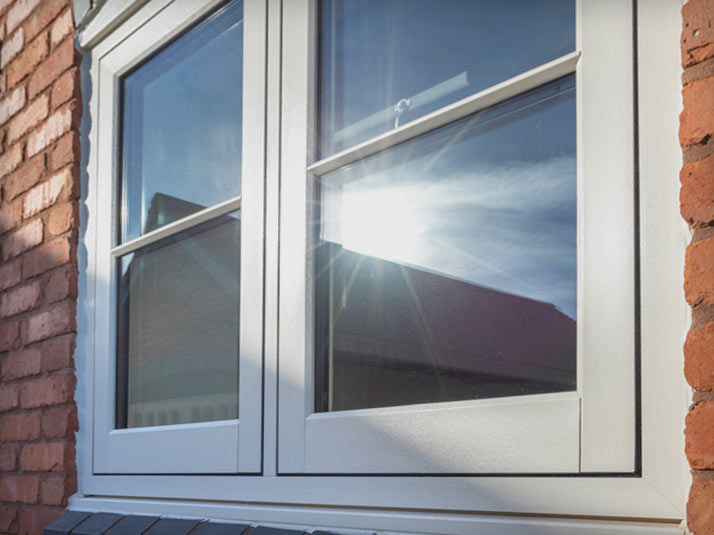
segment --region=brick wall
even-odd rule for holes
[[[681,214],[693,229],[692,239],[686,254],[685,281],[685,296],[692,309],[692,325],[684,347],[686,379],[695,391],[693,402],[686,418],[686,454],[692,470],[693,482],[690,492],[687,513],[688,527],[696,535],[714,534],[714,93],[714,0],[690,0],[683,8],[682,56],[683,68],[683,93],[684,109],[681,116],[680,137],[683,153],[684,166],[681,171]]]
[[[41,528],[58,515],[76,488],[75,444],[76,410],[73,400],[75,385],[73,362],[77,277],[76,255],[79,184],[79,143],[78,126],[80,117],[78,56],[74,46],[74,27],[71,0],[0,0],[0,199],[0,533],[41,533]]]

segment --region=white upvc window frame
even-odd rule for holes
[[[261,167],[251,170],[264,181],[253,195],[265,195],[264,230],[256,239],[265,240],[264,266],[258,281],[263,315],[256,319],[263,337],[253,355],[263,364],[262,391],[262,455],[256,475],[171,474],[102,473],[96,469],[97,430],[113,420],[113,405],[103,392],[113,362],[101,327],[113,313],[100,298],[103,281],[96,263],[107,229],[100,161],[115,151],[116,103],[112,93],[102,89],[104,59],[162,13],[176,12],[172,19],[164,19],[162,36],[140,54],[143,58],[223,3],[218,0],[158,0],[134,2],[130,10],[122,0],[109,0],[80,36],[80,43],[92,50],[87,55],[88,159],[84,245],[87,251],[87,271],[82,272],[78,363],[78,402],[81,418],[78,445],[79,491],[71,500],[70,508],[195,516],[322,527],[439,533],[522,533],[525,527],[548,529],[554,533],[573,533],[580,527],[594,533],[620,533],[610,522],[513,518],[509,514],[676,520],[683,518],[687,479],[681,430],[689,394],[681,376],[681,344],[686,331],[687,311],[680,289],[686,228],[678,215],[676,174],[681,164],[676,138],[679,94],[677,37],[680,31],[679,2],[637,0],[638,145],[630,147],[630,161],[639,174],[640,282],[640,468],[620,478],[592,472],[623,471],[619,460],[610,465],[610,452],[593,452],[589,477],[531,475],[433,476],[417,479],[405,476],[279,475],[278,452],[286,447],[277,404],[285,392],[277,374],[296,352],[306,352],[308,332],[294,323],[282,324],[291,309],[299,315],[311,306],[311,300],[284,302],[285,285],[295,281],[305,291],[304,266],[287,264],[282,247],[305,231],[289,224],[291,211],[307,211],[299,190],[306,182],[305,142],[288,139],[285,133],[305,127],[312,96],[308,70],[286,65],[286,54],[315,47],[307,29],[311,10],[305,0],[247,0],[261,3],[263,42],[268,44],[254,64],[267,68],[263,77],[243,89],[266,102],[258,109],[244,109],[244,121],[252,127]],[[632,533],[652,533],[660,530],[650,525],[627,524]],[[248,197],[247,171],[243,168],[244,200]],[[609,135],[632,135],[612,130],[601,124]],[[301,174],[302,182],[291,182],[291,173]],[[304,418],[307,401],[299,406]],[[289,87],[302,87],[302,91],[285,91]],[[662,524],[662,534],[673,529]],[[599,402],[608,402],[605,391]],[[140,59],[126,61],[126,68]]]
[[[263,206],[263,136],[253,134],[264,129],[263,119],[264,95],[259,86],[247,84],[243,94],[244,124],[236,127],[244,128],[241,171],[241,196],[227,200],[124,243],[114,243],[120,218],[117,197],[121,152],[118,137],[123,110],[119,107],[122,77],[215,8],[216,2],[197,2],[189,9],[185,3],[152,2],[144,9],[152,13],[151,18],[102,55],[97,64],[95,93],[102,105],[97,108],[96,150],[90,166],[96,179],[95,203],[97,211],[106,216],[96,218],[96,232],[90,271],[97,310],[114,311],[116,306],[117,259],[141,247],[236,210],[241,212],[241,247],[239,381],[239,418],[234,420],[123,429],[115,429],[116,315],[112,312],[95,316],[94,331],[95,352],[105,357],[97,360],[95,369],[94,438],[94,472],[100,473],[260,473],[261,453],[262,308]],[[264,49],[264,4],[248,0],[243,17],[255,31],[244,31],[244,79],[264,80],[265,65],[260,56]],[[166,444],[181,445],[167,450]]]

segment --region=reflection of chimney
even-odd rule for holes
[[[150,232],[169,223],[173,222],[204,209],[205,206],[190,202],[171,196],[161,193],[156,193],[152,198],[143,230],[144,234]]]

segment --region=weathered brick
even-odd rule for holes
[[[0,445],[0,472],[12,472],[17,470],[17,466],[19,447],[11,444]]]
[[[47,56],[49,49],[47,32],[39,35],[28,44],[20,54],[8,67],[6,71],[8,87],[13,87],[21,80],[34,71],[36,74],[38,64]],[[31,99],[35,95],[30,95]]]
[[[39,480],[37,476],[5,476],[0,479],[0,500],[11,503],[16,503],[35,504],[38,502]]]
[[[696,306],[700,304],[710,304],[714,303],[714,237],[693,242],[687,247],[685,269],[685,278],[684,287],[686,300],[692,306]]]
[[[687,505],[687,526],[690,532],[694,535],[708,535],[714,533],[714,507],[711,506],[714,502],[714,482],[704,482],[694,481],[690,489],[689,498]]]
[[[71,9],[67,9],[53,22],[51,29],[51,46],[54,47],[73,31],[74,27],[73,17]]]
[[[43,150],[62,135],[69,131],[73,124],[75,109],[71,106],[67,106],[55,111],[43,125],[29,136],[27,144],[27,150],[28,158]]]
[[[692,469],[714,469],[714,424],[714,402],[710,401],[696,403],[686,416],[686,422],[685,435],[686,439],[685,452]]]
[[[20,470],[26,472],[35,472],[66,471],[71,469],[73,464],[74,448],[72,443],[68,442],[52,442],[48,443],[40,443],[23,445],[20,456]]]
[[[24,343],[30,343],[38,341],[54,336],[75,331],[75,308],[73,303],[63,302],[47,310],[34,314],[23,320],[21,336]]]
[[[41,487],[41,503],[45,505],[65,506],[69,497],[76,491],[76,478],[72,476],[60,475],[53,475],[42,480]]]
[[[708,77],[685,86],[683,92],[684,108],[680,116],[680,142],[683,147],[704,142],[714,133],[714,101],[710,98],[714,91],[714,77]]]
[[[681,188],[680,193],[680,210],[683,217],[690,225],[699,226],[704,226],[714,221],[714,155],[700,161],[695,161],[684,166],[680,173]]]
[[[71,131],[59,139],[50,153],[49,160],[49,166],[51,170],[55,171],[70,163],[77,163],[80,159],[80,144],[78,132]]]
[[[2,243],[2,256],[3,260],[7,260],[16,256],[42,243],[43,239],[43,221],[36,219],[8,236]]]
[[[5,98],[0,103],[0,124],[3,124],[22,109],[25,105],[26,101],[26,91],[24,87],[19,87],[14,90]]]
[[[20,144],[15,144],[14,146],[4,152],[0,157],[0,179],[6,175],[18,167],[22,160],[22,148]]]
[[[20,378],[40,374],[42,367],[42,351],[38,348],[32,348],[10,353],[3,363],[1,371],[3,380],[8,381]]]
[[[20,403],[23,408],[32,408],[70,403],[73,401],[75,379],[73,375],[54,375],[41,379],[29,380],[23,383],[21,387],[20,398]]]
[[[11,37],[3,42],[3,46],[0,50],[0,68],[4,69],[11,59],[12,59],[21,51],[24,44],[24,33],[22,28],[19,28]]]
[[[21,278],[21,262],[19,259],[11,262],[0,263],[0,291],[10,288],[20,282]]]
[[[18,530],[17,535],[42,535],[44,528],[61,515],[63,511],[60,509],[49,509],[33,507],[31,508],[23,508],[19,509],[17,521]]]
[[[52,109],[55,109],[71,99],[79,97],[79,76],[77,68],[73,68],[64,73],[53,85],[51,95],[51,103]]]
[[[684,363],[685,375],[690,385],[695,389],[699,391],[710,391],[714,390],[714,323],[709,323],[702,328],[690,331],[687,336],[684,347],[684,352],[685,358]]]
[[[50,234],[56,236],[64,233],[72,229],[77,228],[79,216],[79,207],[77,202],[67,202],[55,207],[50,211],[47,226]]]
[[[20,332],[19,330],[20,322],[17,321],[13,322],[6,322],[0,323],[0,352],[15,348],[19,344],[20,338]]]
[[[37,186],[29,191],[25,197],[23,207],[23,218],[29,218],[38,213],[55,204],[58,200],[62,200],[72,195],[76,183],[71,168],[65,168]]]
[[[68,3],[68,0],[43,0],[41,4],[35,9],[34,9],[25,22],[24,26],[29,39],[30,38],[49,25]]]
[[[22,256],[22,272],[24,278],[32,277],[68,263],[74,258],[74,248],[69,238],[65,237],[56,239],[45,244]]]
[[[682,7],[683,25],[683,31],[681,37],[682,65],[686,67],[714,56],[714,30],[711,25],[714,20],[714,5],[708,0],[691,0]]]
[[[28,106],[10,122],[7,132],[7,140],[12,143],[21,137],[46,118],[49,112],[49,99],[47,95],[42,95]]]
[[[14,507],[2,506],[4,507],[0,507],[0,533],[14,533],[17,525],[16,521],[17,517],[17,509]]]
[[[18,200],[14,202],[7,203],[0,208],[0,234],[3,234],[17,227],[21,221],[22,217],[21,202]]]
[[[17,0],[8,12],[6,21],[7,31],[10,32],[14,30],[38,5],[43,0]]]
[[[6,317],[13,316],[37,307],[41,301],[42,294],[40,281],[36,281],[5,293],[0,299],[0,317]]]
[[[65,408],[48,409],[44,414],[42,420],[42,433],[45,438],[71,438],[78,429],[77,415],[75,409]]]
[[[65,71],[78,63],[77,58],[77,53],[74,47],[74,40],[70,37],[66,38],[34,72],[30,78],[28,86],[29,98],[34,98],[34,96],[43,90],[61,75]]]
[[[68,298],[77,296],[77,273],[75,267],[68,267],[52,273],[47,283],[44,294],[46,303],[51,303]]]
[[[4,186],[5,193],[7,199],[11,199],[15,197],[28,189],[38,183],[43,174],[46,169],[46,156],[43,152],[28,160],[20,167],[8,176]]]
[[[24,413],[8,414],[0,417],[0,442],[18,442],[36,440],[41,436],[40,425],[40,412],[22,412]]]
[[[61,369],[73,367],[72,361],[74,349],[74,338],[72,334],[67,336],[57,337],[45,341],[42,347],[43,361],[43,369],[46,371],[55,371]]]
[[[13,384],[9,385],[0,386],[0,412],[4,412],[10,410],[15,409],[19,407],[19,392],[20,384]]]

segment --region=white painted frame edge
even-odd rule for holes
[[[262,84],[264,79],[265,8],[261,0],[247,0],[243,15],[256,21],[251,32],[244,32],[245,49],[244,66],[247,77],[256,79],[257,83],[247,85],[244,92],[245,124],[250,121],[252,135],[244,136],[242,180],[243,198],[226,201],[149,235],[112,249],[110,239],[98,240],[97,236],[113,237],[116,218],[112,192],[116,191],[115,160],[118,151],[116,135],[118,77],[222,3],[214,0],[198,2],[153,2],[144,7],[143,21],[120,40],[92,54],[97,83],[94,89],[97,99],[92,110],[97,118],[93,139],[98,149],[89,169],[90,184],[97,184],[99,193],[96,198],[88,195],[87,202],[91,218],[97,219],[93,247],[87,245],[90,267],[89,279],[93,281],[95,321],[93,335],[102,345],[95,345],[93,354],[110,356],[96,359],[95,379],[103,385],[95,390],[94,409],[94,471],[108,473],[213,473],[260,472],[262,459],[261,429],[262,423],[262,315],[263,293],[263,224],[264,202],[263,178],[264,128],[263,114],[265,94]],[[113,283],[115,267],[112,258],[138,246],[168,235],[179,227],[192,226],[202,220],[238,206],[242,209],[242,248],[240,378],[240,420],[151,428],[112,430],[114,385],[113,374],[114,332],[113,317],[114,303]],[[184,445],[168,456],[159,445],[167,437]],[[207,455],[207,431],[211,436],[211,454]],[[99,100],[113,104],[100,107]]]
[[[93,319],[94,299],[92,265],[80,273],[80,303],[81,324],[76,362],[79,378],[77,400],[80,422],[78,441],[79,492],[70,500],[70,509],[144,513],[329,526],[467,534],[478,533],[475,526],[489,526],[482,532],[492,534],[500,523],[513,523],[512,517],[479,516],[478,511],[495,511],[487,497],[493,494],[510,498],[500,512],[682,520],[689,481],[682,432],[690,392],[682,376],[681,347],[686,331],[689,312],[681,292],[684,250],[689,236],[677,208],[678,183],[674,178],[682,163],[677,134],[680,105],[678,38],[681,26],[679,0],[655,3],[638,0],[640,113],[641,219],[643,228],[642,251],[643,359],[642,363],[643,441],[643,475],[638,478],[451,478],[426,478],[417,486],[412,478],[259,477],[175,476],[95,476],[92,472],[92,436],[93,404]],[[131,19],[91,52],[94,57],[109,42],[115,43],[144,20],[140,15]],[[503,533],[521,534],[526,527],[537,529],[550,520],[521,517],[523,524]],[[97,231],[92,217],[86,223],[85,247],[90,248]],[[473,513],[459,517],[464,526],[457,529],[448,511],[460,508]],[[568,534],[579,528],[588,533],[590,520],[571,519]],[[95,205],[96,182],[89,182],[86,201],[90,213]],[[277,312],[277,297],[274,289],[267,294],[266,310]],[[267,429],[273,436],[273,442],[266,441],[266,466],[271,466],[268,457],[275,452],[274,428]],[[463,484],[478,483],[483,492],[463,496]],[[98,98],[95,92],[87,103],[92,117],[97,117]],[[269,236],[276,236],[275,212],[268,211]],[[379,508],[362,510],[331,507],[338,503]],[[88,150],[89,169],[96,165],[97,150]],[[87,133],[91,144],[96,142],[96,119]],[[276,179],[268,176],[268,193],[275,197]],[[633,534],[640,533],[633,524],[625,523],[620,531],[604,532],[618,535],[630,526]],[[281,500],[305,506],[269,505]],[[92,61],[90,76],[97,80],[96,61]],[[388,510],[383,507],[408,507],[410,511]],[[271,14],[279,0],[269,0]],[[405,487],[417,491],[404,497]],[[137,498],[156,495],[162,500]],[[240,503],[264,500],[265,504]],[[433,512],[418,513],[420,507]],[[269,246],[267,254],[276,260]],[[315,489],[315,479],[323,482]],[[279,75],[271,71],[273,81]]]

